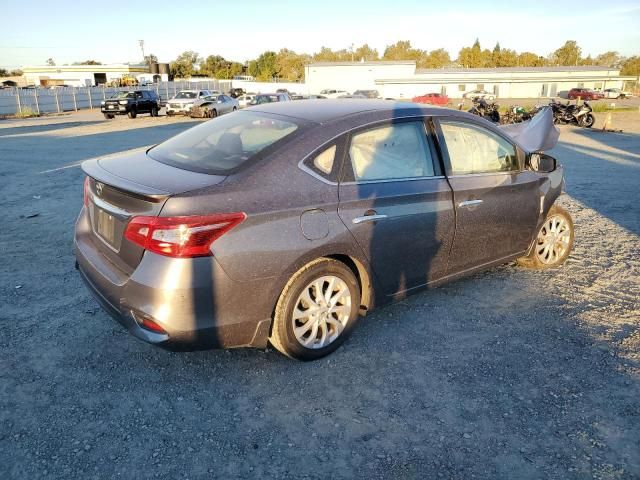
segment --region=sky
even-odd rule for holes
[[[518,0],[489,2],[458,0],[454,2],[406,0],[356,0],[346,1],[326,0],[321,2],[237,0],[198,2],[193,0],[113,3],[95,2],[72,3],[31,0],[27,4],[7,1],[1,8],[0,66],[7,68],[44,64],[50,56],[58,65],[91,59],[107,63],[141,62],[142,56],[138,40],[145,40],[145,54],[154,53],[162,63],[172,61],[184,50],[194,50],[202,56],[217,55],[240,62],[254,58],[264,51],[288,48],[299,53],[312,53],[324,46],[341,49],[368,43],[382,54],[386,46],[400,40],[410,40],[414,47],[426,50],[445,48],[454,60],[461,47],[470,45],[478,38],[483,48],[492,49],[497,41],[504,48],[533,52],[545,56],[569,40],[576,40],[586,56],[614,50],[625,56],[640,55],[640,0],[563,2],[543,0],[522,5]]]

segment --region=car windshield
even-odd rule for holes
[[[217,118],[190,129],[150,149],[148,155],[155,160],[183,169],[218,174],[226,174],[237,168],[263,150],[290,135],[299,127],[295,124],[272,116],[254,112],[242,112]]]
[[[178,99],[193,99],[197,98],[197,92],[181,91],[173,98]]]
[[[110,98],[135,98],[135,92],[119,92],[114,95]]]
[[[251,105],[255,105],[267,103],[276,102],[278,101],[278,96],[276,95],[258,95],[252,100],[250,101]]]

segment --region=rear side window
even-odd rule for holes
[[[234,170],[264,150],[287,137],[297,130],[298,125],[289,121],[256,112],[239,112],[236,114],[219,117],[192,128],[164,142],[149,150],[148,155],[155,160],[184,169],[208,173],[225,174]]]
[[[352,135],[349,151],[349,155],[356,181],[369,181],[425,177],[434,175],[433,161],[428,147],[424,125],[421,121],[392,124],[375,128]]]
[[[461,122],[440,121],[440,127],[445,141],[450,163],[451,174],[457,175],[466,174],[491,173],[515,171],[519,170],[519,164],[514,145],[498,135],[482,127]]]

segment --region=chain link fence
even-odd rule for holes
[[[0,90],[0,116],[20,115],[22,116],[37,115],[49,113],[59,113],[84,109],[99,108],[102,101],[121,91],[142,90],[152,90],[157,92],[163,103],[174,96],[179,90],[192,89],[217,90],[227,93],[231,87],[231,80],[211,80],[209,81],[194,82],[186,81],[162,82],[149,85],[126,87],[108,87],[104,86],[86,87],[32,88],[28,89],[20,88],[7,88]]]

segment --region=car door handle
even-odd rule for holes
[[[386,216],[388,215],[380,214],[374,214],[370,215],[366,215],[359,217],[354,218],[352,221],[353,224],[360,224],[366,222],[373,222],[383,220],[389,217]]]
[[[483,202],[484,201],[480,199],[477,199],[473,200],[469,200],[461,202],[458,205],[458,207],[465,207],[482,204]]]

